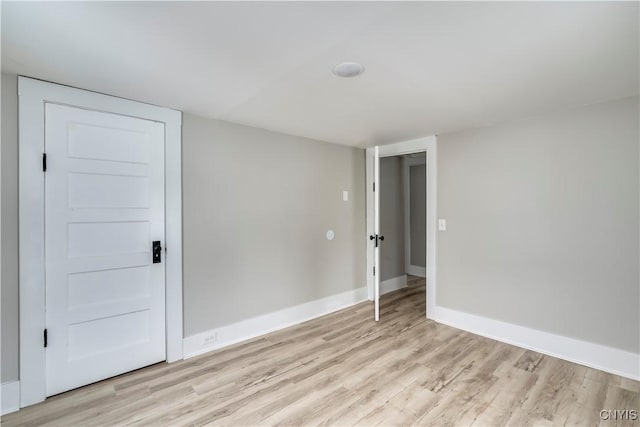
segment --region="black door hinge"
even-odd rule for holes
[[[375,182],[373,182],[373,192],[375,192]]]
[[[375,266],[373,266],[373,274],[375,277],[376,270]]]
[[[43,333],[44,343],[44,344],[45,349],[48,345],[48,330],[46,329],[44,329],[44,335]]]
[[[43,153],[42,162],[42,163],[43,172],[46,172],[47,168],[47,157],[46,153]]]

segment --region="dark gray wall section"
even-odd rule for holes
[[[19,374],[19,328],[18,269],[18,119],[17,76],[2,73],[1,80],[1,156],[1,196],[2,200],[1,213],[1,233],[2,237],[1,260],[1,344],[2,348],[1,379],[2,383],[18,380]]]
[[[423,267],[426,267],[426,165],[409,166],[410,196],[410,225],[411,265]]]
[[[405,274],[404,241],[404,213],[403,198],[402,165],[400,156],[386,157],[380,159],[380,222],[381,234],[385,237],[381,247],[381,281],[397,277]]]
[[[450,308],[637,353],[640,349],[639,204],[639,124],[640,108],[637,97],[580,108],[529,120],[438,136],[438,217],[447,219],[447,231],[438,233],[437,283],[437,304]]]

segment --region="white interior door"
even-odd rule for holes
[[[160,250],[161,260],[153,259],[152,242],[157,241],[164,247],[164,124],[120,115],[46,103],[45,114],[45,138],[46,160],[45,185],[46,328],[46,392],[48,396],[165,360],[165,280],[164,253]]]
[[[380,165],[379,146],[374,146],[374,193],[373,197],[374,201],[374,266],[374,315],[375,321],[379,321],[380,311],[380,238],[381,234],[380,225]]]

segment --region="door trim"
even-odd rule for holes
[[[422,138],[385,145],[379,146],[379,158],[422,152],[426,152],[426,199],[427,203],[426,226],[427,235],[426,242],[426,265],[428,285],[426,291],[426,318],[434,319],[436,304],[436,270],[437,248],[437,139],[435,135]],[[374,206],[372,198],[373,176],[373,159],[374,147],[366,148],[366,183],[367,193],[366,206],[366,229],[367,233],[365,237],[368,242],[368,236],[373,233]],[[369,300],[373,299],[373,275],[374,253],[372,244],[367,244],[367,284]]]
[[[164,123],[165,127],[165,196],[166,296],[166,354],[168,363],[183,359],[182,271],[181,140],[182,112],[174,110],[20,76],[18,80],[19,118],[19,228],[20,382],[20,408],[42,401],[46,399],[46,388],[45,351],[43,345],[43,331],[45,327],[45,199],[44,174],[42,170],[42,155],[44,151],[45,121],[45,102],[53,103],[134,117]]]

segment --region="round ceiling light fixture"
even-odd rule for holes
[[[348,78],[358,76],[364,72],[364,67],[362,64],[355,62],[344,62],[334,66],[332,70],[333,74],[340,77]]]

